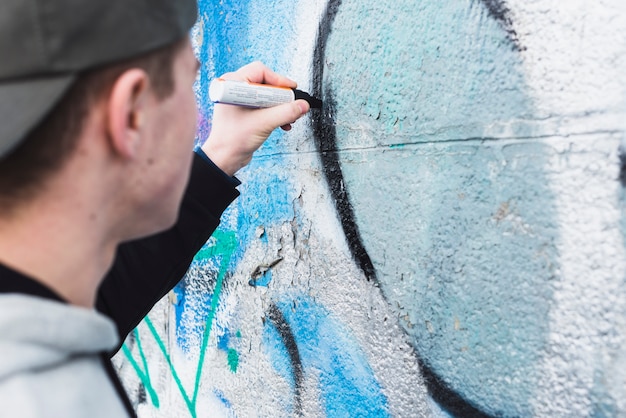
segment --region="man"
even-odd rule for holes
[[[253,153],[276,127],[287,128],[310,108],[302,100],[268,109],[256,110],[216,104],[211,135],[196,154],[191,152],[196,126],[197,111],[192,87],[198,68],[187,34],[196,19],[195,0],[88,0],[4,0],[0,6],[0,262],[0,416],[39,417],[134,417],[134,412],[110,364],[110,356],[153,305],[181,279],[193,257],[215,229],[222,212],[238,194],[233,174],[250,161]],[[257,62],[222,77],[293,87],[296,83],[276,74]]]

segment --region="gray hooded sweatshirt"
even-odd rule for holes
[[[118,340],[115,324],[107,317],[95,311],[33,296],[14,294],[0,294],[0,417],[39,418],[105,418],[129,417],[107,373],[101,356],[103,352],[109,352],[115,348]]]

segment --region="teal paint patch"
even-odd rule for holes
[[[339,149],[481,137],[485,126],[531,116],[533,112],[532,102],[526,95],[527,87],[521,69],[522,61],[518,52],[512,50],[505,34],[498,23],[488,18],[486,10],[467,1],[455,2],[433,2],[402,0],[394,3],[368,1],[342,3],[329,36],[325,57],[324,85],[337,103],[336,123]]]
[[[545,181],[542,168],[551,148],[540,145],[519,143],[503,147],[456,145],[421,147],[397,154],[370,154],[344,162],[347,189],[354,193],[354,205],[365,245],[372,258],[384,293],[423,360],[456,391],[497,411],[527,411],[537,383],[536,367],[549,333],[547,320],[552,299],[557,256],[554,243],[558,238],[558,228],[552,209],[553,196]],[[373,182],[354,184],[357,178],[362,179],[371,172]],[[387,182],[378,181],[382,172]],[[402,181],[403,187],[389,187]],[[516,385],[505,384],[511,378]]]
[[[341,3],[328,39],[324,61],[324,100],[332,99],[336,105],[333,113],[340,173],[361,239],[387,299],[423,362],[454,392],[486,413],[516,416],[532,415],[532,404],[538,380],[536,368],[549,334],[547,319],[552,299],[557,256],[554,243],[559,237],[547,176],[548,162],[554,151],[539,140],[533,140],[531,128],[511,125],[511,121],[533,117],[536,113],[523,75],[522,59],[499,22],[489,18],[489,11],[476,2],[416,2],[403,0],[392,3],[370,1]],[[521,139],[499,143],[491,135]]]
[[[227,361],[231,372],[236,373],[238,368],[239,362],[239,355],[236,349],[230,348],[227,353]]]

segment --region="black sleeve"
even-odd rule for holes
[[[194,153],[190,180],[183,198],[177,223],[170,229],[156,235],[120,245],[113,266],[101,284],[97,297],[96,306],[97,310],[110,317],[116,323],[120,337],[120,345],[130,331],[135,328],[156,303],[178,283],[187,271],[194,257],[218,226],[220,217],[225,209],[239,194],[225,174],[212,164],[207,163],[202,157]]]

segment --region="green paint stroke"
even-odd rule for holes
[[[196,262],[205,261],[217,256],[223,256],[228,258],[229,263],[233,253],[238,247],[235,231],[228,231],[216,230],[205,246],[195,255],[194,260]],[[220,273],[224,272],[225,275],[228,264],[224,264],[224,258],[220,264]]]
[[[171,357],[168,352],[163,341],[160,337],[149,317],[145,317],[144,320],[155,340],[159,348],[167,362],[173,378],[192,416],[192,417],[196,418],[195,401],[193,404],[185,390],[172,362]]]
[[[239,362],[239,357],[238,353],[235,349],[231,348],[228,351],[227,359],[230,370],[234,373],[238,372],[237,371],[238,366]]]
[[[206,250],[209,251],[210,256],[221,256],[220,268],[209,311],[205,327],[203,339],[200,351],[200,356],[196,374],[194,394],[193,399],[194,407],[197,400],[198,391],[203,367],[204,359],[216,310],[221,293],[223,281],[228,269],[233,254],[237,247],[236,235],[234,231],[222,231],[218,230],[212,235],[215,239],[215,245],[206,246]]]
[[[196,369],[196,373],[192,397],[190,398],[181,381],[171,359],[163,340],[159,335],[149,317],[145,317],[144,320],[164,357],[174,380],[193,418],[197,417],[196,406],[204,360],[216,311],[222,290],[223,282],[231,262],[233,254],[237,248],[236,235],[234,231],[226,231],[216,230],[209,242],[194,256],[194,261],[204,261],[216,257],[220,258],[218,275],[205,325],[198,363]],[[158,398],[150,379],[148,372],[148,367],[143,350],[139,342],[139,333],[135,330],[138,349],[142,358],[143,368],[135,361],[129,349],[124,344],[123,349],[126,356],[148,392],[154,406],[158,407],[159,403]],[[239,362],[239,355],[233,348],[228,351],[228,363],[231,371],[236,372]]]
[[[151,382],[148,365],[144,351],[141,345],[139,334],[136,328],[133,331],[143,366],[143,369],[134,358],[130,349],[125,342],[122,346],[122,350],[125,356],[128,360],[138,376],[150,397],[153,406],[158,409],[160,407],[158,396]]]

